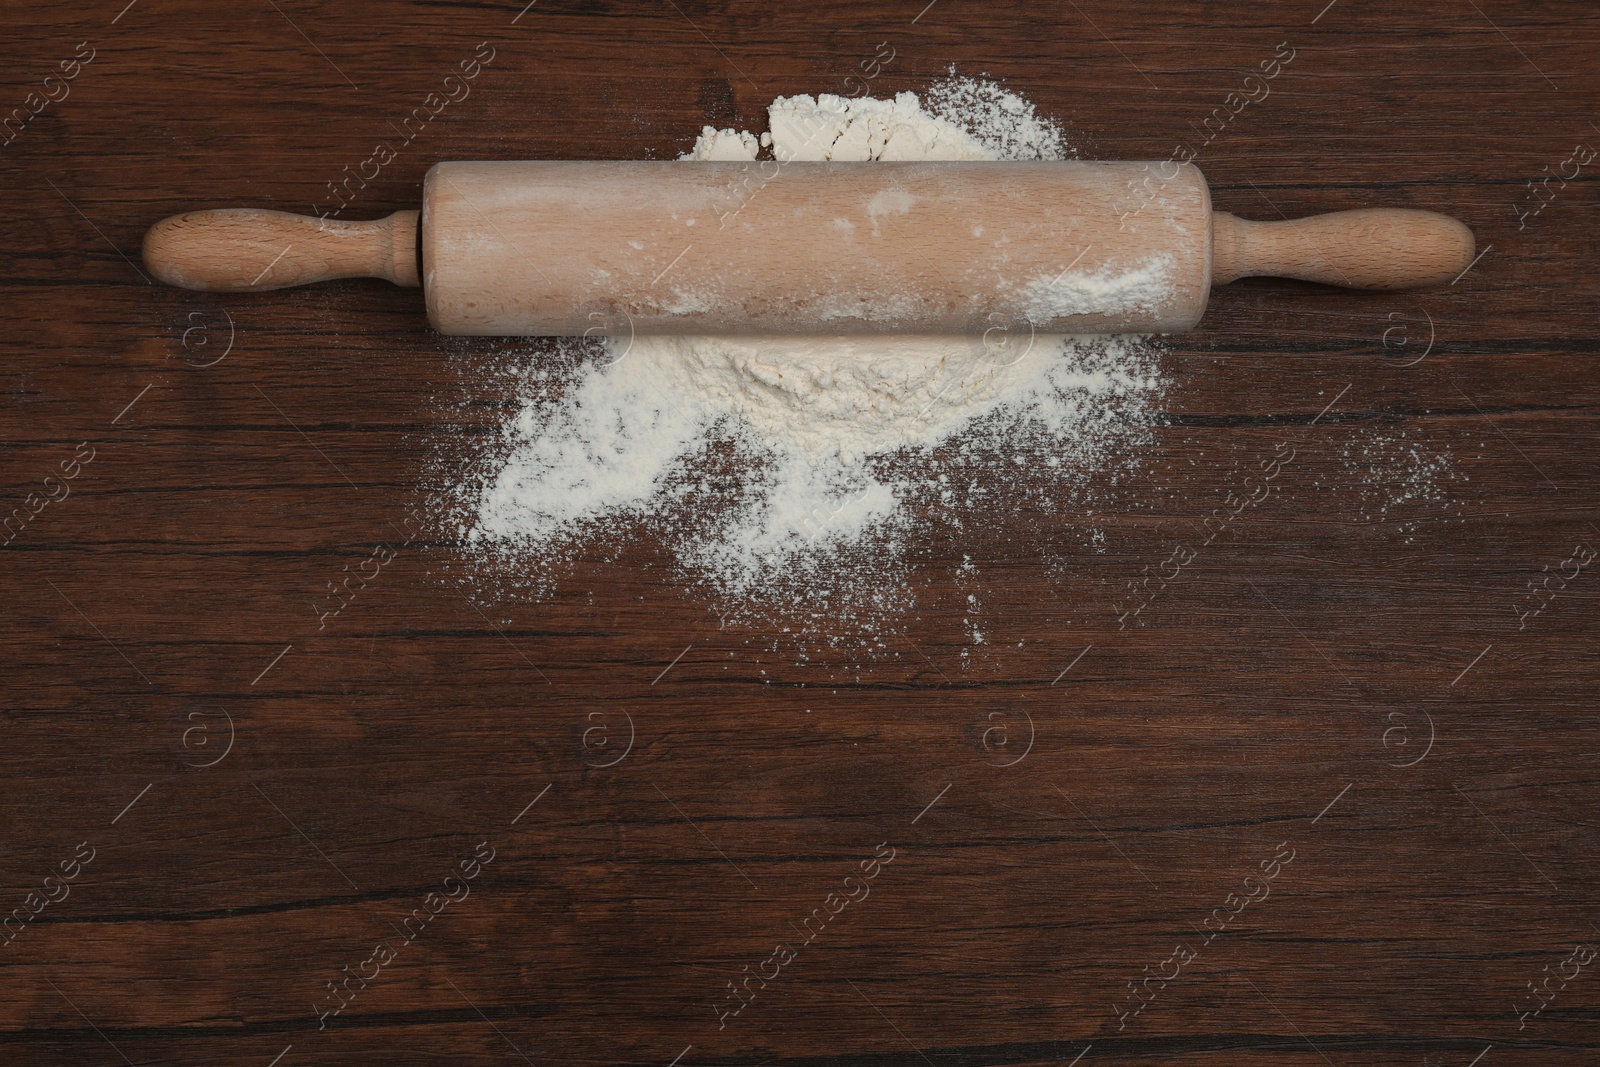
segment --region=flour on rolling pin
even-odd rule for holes
[[[1039,161],[881,160],[866,169],[856,162],[779,159],[762,164],[589,161],[440,162],[425,179],[421,250],[430,322],[447,334],[580,336],[607,313],[628,319],[638,333],[980,333],[1023,326],[1073,333],[1180,332],[1198,324],[1210,296],[1211,208],[1208,187],[1197,168],[1184,168],[1153,191],[1152,207],[1124,228],[1116,225],[1119,205],[1148,164]]]

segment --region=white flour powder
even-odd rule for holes
[[[1415,504],[1426,504],[1429,517],[1435,522],[1452,511],[1458,517],[1463,511],[1448,483],[1467,480],[1467,475],[1456,472],[1451,449],[1435,449],[1403,429],[1390,431],[1379,428],[1360,431],[1339,452],[1345,474],[1354,476],[1354,485],[1359,497],[1358,521],[1382,523],[1395,518],[1408,544],[1421,524]]]
[[[590,342],[544,342],[522,354],[518,407],[459,491],[455,510],[477,568],[541,596],[552,592],[571,560],[594,556],[633,536],[656,537],[685,581],[704,589],[724,620],[776,625],[808,644],[889,632],[913,603],[909,578],[917,547],[935,527],[956,534],[977,519],[992,525],[1017,508],[1058,509],[1080,500],[1094,473],[1125,461],[1160,385],[1152,348],[1138,339],[1010,335],[983,337],[640,337],[601,351]],[[774,101],[765,135],[706,127],[686,159],[751,159],[768,150],[781,159],[1058,159],[1070,153],[1059,130],[1021,99],[988,82],[953,78],[930,91],[926,105],[909,92],[889,100],[802,96]],[[1093,291],[1042,291],[1039,300],[1100,299],[1119,291],[1143,301],[1164,265],[1152,264],[1138,278],[1083,280]],[[981,630],[969,620],[971,640],[982,643]]]
[[[1026,312],[1030,321],[1046,322],[1058,317],[1089,312],[1112,314],[1154,311],[1171,298],[1170,284],[1175,267],[1173,256],[1164,254],[1149,258],[1134,269],[1116,273],[1104,272],[1092,274],[1063,272],[1053,277],[1043,276],[1032,279],[1023,290]]]
[[[989,82],[966,78],[953,78],[932,87],[925,106],[914,93],[902,92],[892,99],[848,98],[827,94],[776,99],[769,108],[769,131],[759,137],[747,132],[704,127],[695,147],[682,158],[697,160],[753,160],[764,146],[779,161],[807,161],[1065,159],[1074,155],[1056,124],[1038,117],[1033,105]]]

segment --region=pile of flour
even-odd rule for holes
[[[758,136],[747,131],[704,127],[693,149],[680,158],[688,160],[755,160],[764,148],[778,161],[1056,160],[1073,156],[1058,125],[1039,117],[1034,106],[991,82],[955,77],[931,88],[926,105],[914,93],[902,92],[892,99],[841,97],[829,94],[780,97],[768,108],[769,130]]]
[[[777,626],[812,643],[883,638],[915,603],[910,578],[916,549],[938,529],[955,538],[971,523],[1000,524],[1006,513],[1080,505],[1096,475],[1129,463],[1161,385],[1153,347],[1139,338],[1073,338],[1012,332],[979,337],[641,337],[608,343],[540,340],[514,352],[517,408],[456,487],[453,512],[476,570],[541,597],[552,592],[573,560],[598,557],[637,537],[654,538],[669,556],[682,582],[702,589],[725,621]],[[773,101],[766,133],[705,128],[685,159],[925,159],[1061,159],[1070,153],[1059,129],[1025,101],[990,82],[954,77],[930,89],[925,102],[910,92],[888,99],[797,96]]]

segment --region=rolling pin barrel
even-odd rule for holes
[[[1201,172],[1190,166],[1161,184],[1134,224],[1119,229],[1118,212],[1143,164],[1083,162],[733,163],[727,162],[442,162],[426,178],[422,229],[429,318],[445,334],[581,334],[601,323],[642,333],[781,334],[981,333],[996,328],[1071,333],[1174,332],[1195,326],[1207,302],[1209,197]]]

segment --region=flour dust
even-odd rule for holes
[[[1456,470],[1453,452],[1447,447],[1437,448],[1404,429],[1364,431],[1346,443],[1339,454],[1346,477],[1351,479],[1357,495],[1359,521],[1378,524],[1395,519],[1407,543],[1414,543],[1413,535],[1420,527],[1417,504],[1429,505],[1427,511],[1436,517],[1453,509],[1457,517],[1463,512],[1449,483],[1468,481],[1467,475]]]

